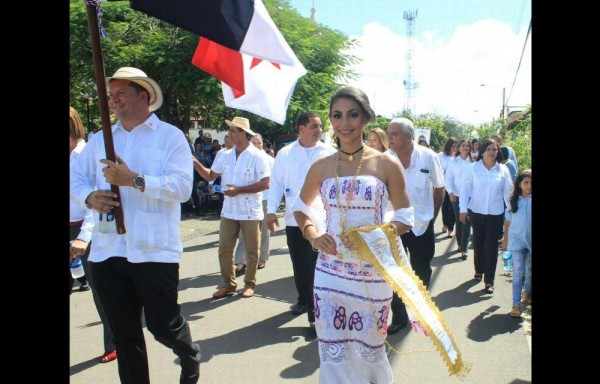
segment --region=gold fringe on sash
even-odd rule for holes
[[[470,370],[470,364],[465,364],[462,359],[461,354],[446,324],[443,316],[437,307],[432,301],[428,292],[421,280],[410,267],[406,265],[402,259],[398,242],[398,236],[394,227],[390,223],[386,223],[379,225],[374,225],[352,228],[342,233],[346,236],[354,243],[353,252],[358,258],[373,265],[379,273],[400,297],[404,303],[417,318],[422,326],[430,337],[446,364],[450,375],[456,375],[463,378]],[[380,229],[386,236],[392,252],[392,257],[398,266],[408,277],[411,281],[398,282],[390,275],[386,269],[380,262],[359,232],[369,232],[375,229]],[[416,285],[419,292],[425,300],[425,304],[434,313],[451,343],[448,351],[420,311],[420,310],[407,295],[401,286],[412,283]],[[452,361],[449,353],[453,348],[456,352],[456,356],[455,361]]]

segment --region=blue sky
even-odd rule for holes
[[[359,46],[348,53],[361,57],[362,62],[353,68],[359,74],[359,78],[349,83],[363,89],[369,97],[376,113],[388,116],[403,109],[405,97],[403,82],[406,70],[405,57],[408,45],[404,12],[418,10],[414,31],[413,80],[419,85],[415,91],[414,106],[417,113],[435,112],[452,116],[467,123],[479,124],[498,116],[502,103],[502,88],[506,89],[506,103],[511,110],[531,103],[531,34],[525,45],[527,32],[531,18],[531,0],[314,0],[318,23],[360,40]],[[301,15],[309,18],[313,0],[289,0],[290,5],[298,10]],[[525,46],[525,54],[520,57]]]

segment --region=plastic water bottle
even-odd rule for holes
[[[512,262],[512,254],[511,252],[507,250],[502,252],[503,260],[503,267],[505,271],[512,271],[513,267]]]
[[[85,274],[82,263],[80,257],[76,257],[71,260],[70,265],[70,271],[73,278],[76,279],[83,277]],[[73,244],[71,240],[70,245]]]
[[[213,185],[213,190],[216,192],[221,193],[228,190],[228,188],[226,187],[224,188],[220,185]]]
[[[105,234],[112,233],[116,233],[116,224],[115,220],[114,209],[110,209],[106,214],[99,212],[98,215],[98,231]]]

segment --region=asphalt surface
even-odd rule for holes
[[[258,271],[256,296],[242,299],[243,277],[238,278],[238,295],[217,300],[211,296],[221,282],[217,255],[219,218],[215,216],[183,219],[180,226],[184,249],[180,270],[179,299],[182,312],[189,322],[194,340],[202,347],[201,383],[238,384],[255,384],[291,382],[318,384],[319,362],[316,335],[309,329],[306,314],[294,317],[289,310],[296,301],[292,267],[286,244],[283,214],[279,213],[281,226],[271,237],[271,253],[265,268]],[[445,364],[429,339],[406,328],[388,338],[389,343],[400,353],[391,350],[388,355],[397,383],[503,383],[519,384],[531,382],[531,306],[527,308],[521,320],[508,316],[512,306],[511,276],[504,271],[499,256],[494,295],[485,294],[483,283],[473,280],[473,250],[469,248],[469,258],[462,262],[454,239],[441,234],[441,214],[436,223],[436,253],[432,262],[433,272],[430,289],[431,297],[441,311],[465,361],[472,367],[465,379],[449,376]],[[92,300],[91,291],[79,292],[76,288],[70,298],[70,384],[119,383],[117,361],[101,364],[98,357],[103,353],[102,326]],[[177,357],[145,330],[151,382],[159,384],[178,383],[180,370]]]

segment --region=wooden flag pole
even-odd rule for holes
[[[87,18],[92,47],[92,52],[96,84],[97,89],[102,129],[105,145],[106,159],[116,162],[109,112],[108,99],[105,80],[104,67],[98,22],[97,18],[96,7],[87,2],[86,3]],[[126,232],[124,224],[124,220],[121,200],[120,195],[119,186],[111,184],[111,191],[117,195],[116,201],[121,204],[114,207],[115,220],[118,234],[123,234]]]

